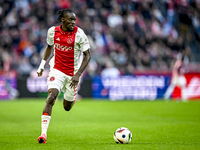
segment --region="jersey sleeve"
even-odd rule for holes
[[[80,47],[82,52],[86,51],[86,50],[90,49],[90,46],[89,41],[85,33],[82,31],[81,34],[81,38]]]
[[[52,27],[48,29],[47,33],[47,37],[46,41],[48,45],[53,45],[54,43],[54,37],[55,31],[55,27]]]

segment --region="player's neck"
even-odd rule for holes
[[[67,32],[68,31],[66,27],[62,25],[61,24],[61,29],[65,32]]]

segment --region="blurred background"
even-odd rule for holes
[[[189,99],[200,99],[200,0],[97,0],[17,0],[0,0],[0,95],[0,99],[12,99],[26,97],[47,97],[46,77],[48,76],[49,66],[46,62],[44,76],[38,79],[36,71],[42,58],[46,45],[46,36],[48,28],[58,25],[57,18],[57,10],[69,8],[73,10],[77,17],[76,25],[84,30],[90,41],[92,58],[87,68],[83,74],[79,91],[79,97],[105,98],[113,100],[132,99],[136,100],[140,99],[144,100],[148,99],[153,100],[162,98],[166,90],[170,83],[172,67],[176,59],[181,55],[183,51],[187,51],[187,58],[185,61],[187,65],[186,71],[187,87],[188,95]],[[180,90],[177,86],[171,97],[179,100],[180,96]]]

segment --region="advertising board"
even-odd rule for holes
[[[139,100],[137,99],[146,100],[154,100],[158,98],[162,98],[165,91],[166,91],[167,86],[167,81],[169,80],[170,76],[156,75],[139,75],[135,76],[123,76],[116,78],[103,78],[97,77],[93,79],[93,83],[92,86],[93,92],[92,94],[94,98],[108,98],[111,100],[121,100],[126,99]]]
[[[16,72],[11,72],[8,74],[0,74],[0,100],[2,99],[6,100],[4,99],[14,99],[17,95],[18,93],[16,89],[17,89],[17,85]]]
[[[127,76],[123,76],[116,78],[106,78],[96,77],[93,79],[92,86],[92,96],[95,98],[101,99],[103,98],[113,100],[125,100],[123,99],[132,100],[148,100],[163,99],[165,93],[167,89],[170,84],[171,79],[171,75],[157,75],[153,74],[155,75],[143,75]],[[187,97],[189,100],[196,99],[200,99],[200,73],[189,73],[185,75],[187,81],[186,90],[187,94],[186,92]],[[171,96],[172,99],[181,99],[181,92],[180,87],[177,86],[174,90]]]

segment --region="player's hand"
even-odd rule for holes
[[[44,70],[45,69],[38,68],[37,72],[38,76],[38,77],[42,76],[42,74]]]
[[[73,88],[74,88],[78,85],[79,81],[79,77],[81,77],[77,74],[76,74],[71,78],[70,82],[71,81],[70,87]]]

